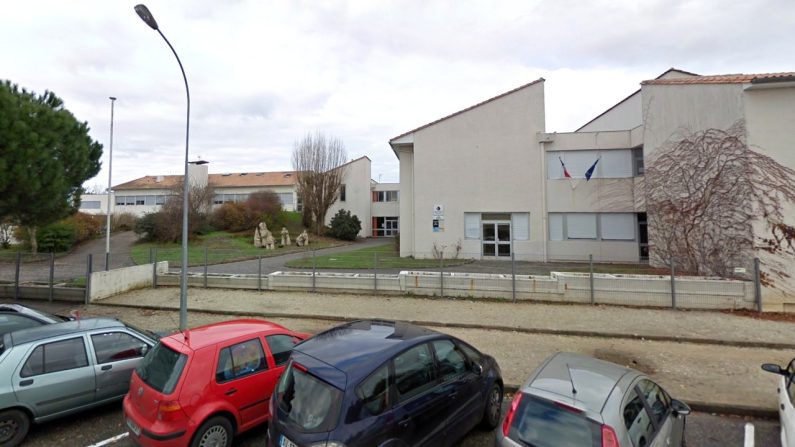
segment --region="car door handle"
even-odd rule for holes
[[[403,419],[398,423],[398,426],[402,428],[406,428],[408,427],[410,422],[410,418],[408,417],[407,417]]]
[[[28,380],[23,380],[19,382],[19,386],[26,386],[30,385],[34,383],[34,380],[32,379],[26,379]]]
[[[236,393],[238,389],[232,388],[227,391],[224,393],[228,396],[230,396]]]
[[[101,368],[102,371],[107,371],[113,368],[111,364],[106,364],[108,365],[102,365]]]

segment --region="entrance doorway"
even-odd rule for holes
[[[512,248],[511,239],[511,223],[509,219],[505,221],[482,221],[482,257],[488,257],[499,258],[510,257]]]

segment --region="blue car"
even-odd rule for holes
[[[269,447],[444,446],[453,445],[480,423],[487,429],[494,429],[499,422],[503,391],[503,382],[500,369],[495,360],[457,338],[403,322],[381,321],[359,321],[337,326],[294,346],[291,359],[280,380],[270,402],[272,418],[268,431]]]

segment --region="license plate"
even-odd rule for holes
[[[141,430],[141,428],[134,422],[131,419],[127,418],[126,423],[128,427],[136,436],[140,436]]]
[[[279,445],[281,447],[297,447],[299,446],[287,438],[283,435],[280,436]]]

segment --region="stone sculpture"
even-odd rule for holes
[[[271,250],[275,249],[275,240],[271,232],[269,231],[265,222],[261,222],[255,230],[254,239],[254,243],[255,247],[260,248],[265,248]]]
[[[304,229],[302,233],[296,238],[296,245],[300,247],[309,245],[309,237],[306,230]]]
[[[291,240],[290,237],[289,232],[285,226],[281,231],[281,245],[283,246],[287,246],[291,244]]]

